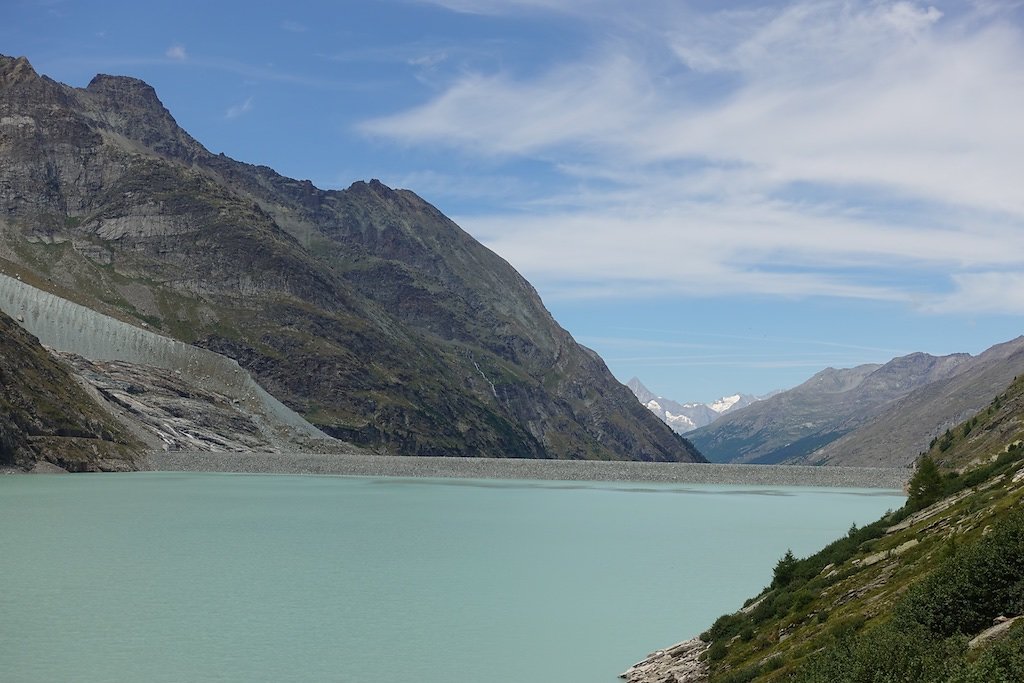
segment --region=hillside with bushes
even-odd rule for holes
[[[700,638],[660,652],[623,675],[632,681],[708,681],[723,683],[754,681],[797,681],[804,683],[855,681],[987,682],[1024,680],[1024,544],[1024,379],[1018,379],[977,415],[938,436],[918,461],[905,506],[862,528],[851,527],[846,535],[806,559],[787,553],[775,567],[772,583],[736,613],[721,616]]]

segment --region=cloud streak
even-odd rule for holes
[[[527,76],[501,71],[459,73],[430,100],[408,110],[362,123],[363,133],[409,145],[441,146],[494,163],[543,163],[563,181],[505,210],[460,216],[460,223],[553,294],[570,297],[647,295],[657,292],[702,296],[756,293],[784,297],[818,295],[899,301],[924,311],[994,310],[1024,313],[1024,274],[1024,137],[1018,133],[1024,110],[1024,35],[992,2],[967,10],[908,1],[863,3],[821,0],[700,15],[673,11],[674,4],[653,2],[617,17],[614,5],[594,3],[592,19],[600,25],[588,54]],[[549,0],[497,4],[483,0],[439,0],[438,4],[460,12],[572,12],[570,4]]]
[[[165,56],[170,59],[177,61],[185,61],[188,56],[185,47],[179,44],[176,44],[169,47],[165,52]]]
[[[225,119],[235,119],[247,113],[252,110],[253,103],[253,99],[251,96],[242,102],[231,106],[225,111]]]

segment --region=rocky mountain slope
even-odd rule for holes
[[[0,467],[30,470],[43,463],[74,471],[127,470],[135,469],[141,444],[93,399],[75,380],[69,368],[58,361],[10,317],[0,312]]]
[[[737,394],[723,397],[711,403],[700,403],[696,402],[682,403],[656,395],[643,385],[638,378],[634,377],[627,382],[627,386],[641,403],[679,434],[684,434],[711,423],[723,415],[747,406],[762,398],[746,394]]]
[[[699,453],[641,406],[610,374],[598,355],[578,345],[550,316],[532,287],[501,259],[412,192],[391,189],[375,181],[332,192],[209,152],[179,127],[149,85],[135,79],[100,75],[83,90],[40,77],[25,59],[0,59],[0,270],[78,303],[234,358],[268,390],[330,435],[386,453],[594,459],[701,460]]]
[[[737,612],[722,616],[701,636],[657,652],[622,675],[632,683],[778,681],[812,683],[842,681],[905,681],[909,683],[957,683],[1024,680],[1024,426],[1024,377],[997,395],[983,411],[938,436],[911,481],[907,505],[864,528],[851,528],[847,535],[808,558],[782,557],[775,568],[772,583]]]
[[[893,402],[920,388],[955,376],[983,361],[965,354],[936,357],[921,352],[893,359],[884,365],[868,364],[848,369],[825,369],[799,386],[724,416],[713,424],[689,433],[688,438],[711,460],[717,462],[747,462],[771,464],[803,458],[884,414],[894,411]],[[906,464],[907,459],[881,459],[876,465],[899,466]],[[921,425],[925,429],[934,429],[935,425]]]
[[[926,385],[892,402],[877,417],[836,440],[804,456],[786,461],[791,464],[832,464],[854,466],[902,466],[911,464],[935,436],[956,425],[986,406],[991,399],[1018,376],[1024,376],[1024,337],[995,346],[960,366],[961,371],[952,376]]]

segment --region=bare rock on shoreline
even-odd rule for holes
[[[619,676],[630,683],[701,683],[707,680],[708,667],[701,657],[710,645],[696,637],[663,650],[656,651]]]
[[[354,448],[325,436],[319,440],[290,427],[265,410],[261,410],[258,402],[240,400],[227,391],[205,386],[184,374],[167,369],[119,361],[92,361],[76,355],[64,353],[61,357],[101,402],[150,449],[167,451],[270,452],[278,451],[351,452]]]

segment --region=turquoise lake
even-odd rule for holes
[[[614,683],[619,673],[651,651],[697,634],[770,582],[772,568],[788,547],[801,557],[904,502],[900,492],[850,489],[729,487],[674,484],[560,482],[164,473],[0,477],[0,682],[80,681],[290,681],[458,683]]]

